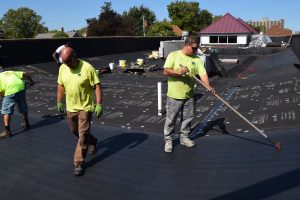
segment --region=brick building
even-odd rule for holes
[[[269,30],[265,32],[265,35],[274,36],[288,36],[292,35],[292,30],[283,28],[279,25],[275,25],[273,26],[269,29]]]

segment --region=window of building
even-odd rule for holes
[[[210,36],[210,43],[215,43],[226,44],[228,43],[233,44],[237,43],[237,36]]]
[[[227,36],[219,36],[219,43],[227,43]]]
[[[218,36],[210,36],[210,43],[218,43]]]
[[[228,43],[237,43],[237,36],[228,36]]]

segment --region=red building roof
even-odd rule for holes
[[[265,31],[265,35],[272,36],[288,36],[292,35],[292,30],[288,29],[286,29],[282,28],[282,25],[273,25],[266,33]]]
[[[200,31],[200,34],[210,34],[214,33],[215,34],[242,33],[257,33],[253,28],[241,19],[239,17],[238,19],[232,16],[231,14],[227,13],[222,17],[220,18],[216,21]]]

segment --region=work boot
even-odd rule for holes
[[[74,175],[79,176],[83,175],[84,173],[84,162],[80,163],[78,163],[75,165],[74,174]]]
[[[95,143],[88,146],[88,154],[91,155],[91,156],[96,154],[97,150],[97,145],[96,147],[98,140],[96,139]]]
[[[25,122],[23,122],[22,121],[21,126],[24,130],[29,130],[30,128],[30,127],[29,123]]]
[[[195,146],[195,142],[191,140],[187,137],[180,137],[180,144],[185,146],[188,147],[194,147]]]
[[[0,138],[8,138],[12,136],[11,132],[7,130],[5,130],[0,133]]]
[[[172,140],[165,140],[165,149],[164,149],[166,153],[171,153],[173,151],[173,147]]]

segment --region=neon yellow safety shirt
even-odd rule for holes
[[[168,56],[164,65],[164,68],[169,68],[175,70],[180,70],[181,66],[180,65],[186,66],[189,70],[190,73],[201,76],[206,74],[206,69],[205,71],[204,65],[202,61],[198,56],[194,55],[188,56],[184,54],[183,54],[181,50],[171,52]],[[167,96],[176,99],[186,99],[190,98],[194,96],[194,88],[195,82],[194,78],[186,74],[180,77],[168,77],[168,89]]]
[[[63,64],[60,67],[59,72],[58,79],[57,83],[61,85],[65,88],[66,102],[66,107],[67,111],[72,112],[85,111],[90,112],[94,112],[94,91],[93,89],[96,84],[100,83],[99,77],[94,67],[88,63],[80,59],[78,66],[74,69],[69,68],[67,65]]]
[[[8,96],[16,93],[21,91],[25,89],[25,82],[22,80],[24,72],[20,71],[6,71],[1,73],[0,74],[0,93],[4,93],[4,96]]]

